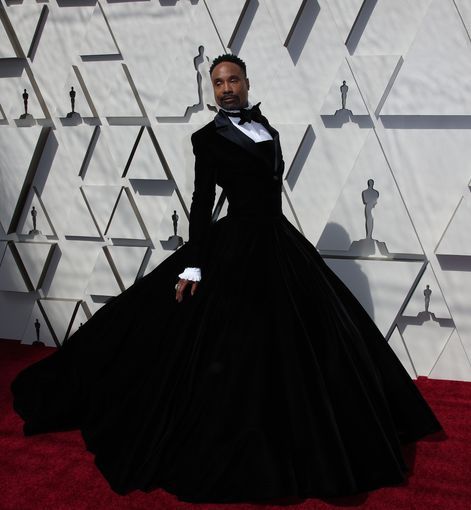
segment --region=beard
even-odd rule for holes
[[[217,104],[223,108],[227,110],[239,110],[248,106],[248,100],[243,104],[238,94],[230,94],[216,99]]]

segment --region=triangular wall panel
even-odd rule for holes
[[[437,0],[433,0],[424,18],[410,49],[404,57],[404,63],[381,111],[382,115],[471,115],[471,99],[463,84],[471,81],[471,64],[469,60],[471,49],[471,42],[453,2]],[[407,102],[403,99],[407,94]]]
[[[0,291],[27,292],[30,290],[18,266],[11,248],[12,247],[7,245],[6,249],[2,258],[2,262],[0,266]]]
[[[470,360],[464,350],[459,337],[455,330],[449,339],[438,359],[430,373],[429,377],[433,379],[446,379],[468,381],[471,379],[471,365]]]
[[[85,57],[95,55],[119,55],[120,51],[116,44],[116,42],[113,35],[100,2],[97,3],[87,27],[87,31],[80,49],[80,56]]]
[[[40,286],[47,270],[49,262],[56,245],[54,244],[35,242],[26,242],[22,243],[15,243],[15,247],[20,257],[21,261],[34,288],[34,289],[38,289]]]

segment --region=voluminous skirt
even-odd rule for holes
[[[282,215],[278,217],[241,218],[225,217],[211,225],[202,271],[202,279],[194,296],[186,295],[180,304],[175,299],[175,284],[184,266],[186,244],[168,257],[158,267],[100,309],[58,351],[21,371],[12,384],[15,410],[24,418],[24,435],[76,428],[81,430],[87,449],[95,454],[95,463],[115,492],[124,494],[136,489],[149,491],[160,486],[185,501],[202,502],[252,501],[288,497],[324,497],[346,495],[404,481],[408,471],[399,446],[442,428],[370,317],[305,237]]]

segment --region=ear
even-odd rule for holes
[[[246,78],[247,89],[249,90],[250,88],[250,83],[248,78]]]

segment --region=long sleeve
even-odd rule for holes
[[[214,168],[205,155],[206,153],[205,149],[197,140],[193,133],[191,140],[195,157],[195,167],[194,188],[190,210],[189,225],[188,255],[185,259],[185,267],[201,267],[201,262],[204,249],[211,222],[212,212],[215,199],[215,191],[216,181]]]

